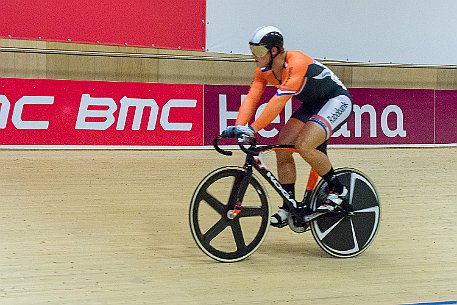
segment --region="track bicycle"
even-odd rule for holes
[[[253,168],[262,176],[285,201],[289,209],[288,225],[294,232],[301,233],[310,230],[315,240],[322,250],[334,257],[344,258],[353,257],[365,251],[373,241],[379,228],[381,213],[380,200],[376,188],[367,176],[360,171],[352,168],[340,168],[335,170],[336,174],[349,191],[349,198],[332,212],[322,212],[316,211],[323,201],[328,191],[328,184],[311,169],[303,199],[300,203],[289,196],[262,160],[262,155],[270,151],[283,150],[296,151],[293,145],[256,145],[255,140],[247,145],[238,137],[238,146],[247,155],[243,167],[233,166],[221,167],[208,174],[198,185],[191,200],[189,212],[189,222],[192,235],[199,248],[209,257],[222,262],[235,262],[245,259],[255,252],[265,239],[269,228],[270,208],[267,195],[257,176],[253,172]],[[220,148],[218,144],[222,137],[218,136],[213,140],[213,145],[217,152],[230,156],[233,152]]]

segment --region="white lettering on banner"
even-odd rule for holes
[[[232,119],[230,120],[234,120],[237,118],[238,112],[236,111],[228,111],[227,108],[227,99],[225,94],[219,94],[219,133],[221,133],[227,126],[227,120]],[[246,96],[247,95],[241,95],[241,101],[243,101]]]
[[[363,113],[368,113],[370,118],[370,137],[375,137],[377,136],[376,115],[376,111],[374,107],[368,104],[361,107],[354,105],[353,111],[355,116],[355,137],[361,137],[361,126],[362,126],[361,122],[361,118]]]
[[[403,113],[400,107],[396,105],[388,105],[383,111],[381,115],[381,127],[384,135],[388,137],[394,137],[398,136],[402,137],[406,137],[406,131],[404,127]],[[361,107],[355,104],[353,110],[355,117],[354,119],[355,123],[354,130],[355,128],[355,134],[354,136],[358,138],[362,137],[362,123],[361,117],[363,113],[368,113],[370,116],[370,137],[377,137],[377,122],[376,118],[377,114],[375,109],[372,105],[366,104]],[[337,137],[342,136],[347,138],[351,136],[351,132],[347,129],[347,123],[341,127],[341,129],[333,134],[332,137]],[[388,118],[389,114],[396,114],[396,126],[393,130],[389,128],[388,123]]]
[[[118,107],[112,98],[94,98],[87,94],[83,94],[76,124],[76,129],[97,130],[106,130],[115,122],[115,118],[114,114]],[[159,107],[154,99],[139,99],[124,97],[120,100],[121,107],[116,128],[118,130],[124,130],[129,107],[135,107],[135,112],[131,130],[139,130],[145,107],[151,107],[147,130],[155,130],[156,125],[159,114]],[[195,108],[197,104],[197,100],[179,99],[170,99],[163,107],[160,117],[160,124],[164,130],[169,130],[188,131],[192,129],[192,123],[187,122],[181,123],[170,122],[169,118],[172,108]],[[89,106],[104,106],[109,108],[106,110],[89,110]],[[105,121],[88,122],[86,118],[100,118]]]
[[[8,99],[7,99],[5,95],[0,95],[0,102],[1,106],[0,111],[0,128],[2,129],[6,128],[7,121],[9,113],[10,107],[10,103]]]
[[[192,128],[192,123],[171,123],[168,119],[171,108],[196,108],[197,100],[189,100],[171,99],[163,106],[162,114],[160,119],[160,123],[164,130],[171,130],[190,131]]]
[[[227,100],[225,94],[220,94],[219,97],[219,134],[228,126],[227,120],[236,120],[238,113],[238,111],[227,111]],[[269,138],[275,137],[279,132],[275,127],[269,130],[263,128],[259,133],[262,137]],[[292,114],[292,103],[290,98],[286,105],[284,110],[285,118],[284,122],[288,121]],[[259,117],[265,108],[267,103],[263,103],[256,109],[255,120]],[[271,123],[281,123],[280,115],[278,115]],[[240,105],[246,97],[246,95],[241,95]]]
[[[381,120],[381,128],[384,135],[388,137],[406,137],[406,131],[404,128],[404,118],[403,113],[400,107],[396,105],[388,105],[382,112],[380,120]],[[354,137],[358,138],[362,137],[362,127],[368,127],[362,125],[362,115],[365,114],[369,115],[369,123],[370,137],[373,138],[377,137],[377,113],[375,108],[371,104],[366,104],[362,106],[354,105],[353,109],[354,115]],[[227,98],[225,94],[219,94],[219,132],[222,132],[227,126],[227,120],[236,120],[238,113],[237,111],[227,111]],[[275,137],[279,132],[277,128],[259,130],[260,137],[268,138]],[[351,131],[348,128],[346,123],[340,129],[331,136],[336,137],[342,136],[348,139],[351,135]],[[287,103],[284,111],[286,123],[292,115],[292,103],[290,99]],[[388,119],[389,115],[396,115],[396,125],[394,129],[391,129],[388,124]],[[264,103],[259,106],[254,117],[257,119],[265,108],[267,103]],[[281,119],[279,115],[271,123],[280,123]],[[246,95],[241,95],[241,102],[245,99]]]
[[[113,114],[117,109],[116,104],[113,99],[109,98],[94,98],[87,94],[83,94],[81,99],[80,106],[78,113],[75,129],[94,130],[106,130],[114,123],[115,119]],[[108,110],[88,110],[89,106],[108,106]],[[101,118],[106,120],[98,122],[87,122],[85,119],[89,117],[94,118]]]
[[[401,137],[406,137],[406,130],[404,130],[403,121],[403,114],[401,108],[396,105],[390,105],[384,109],[381,116],[381,126],[384,134],[388,137],[396,137],[397,135]],[[392,113],[396,114],[396,128],[395,130],[391,130],[388,125],[388,116]]]
[[[49,121],[23,121],[22,116],[23,109],[25,105],[48,105],[54,103],[54,96],[24,96],[15,103],[13,111],[12,118],[12,122],[14,126],[18,129],[48,129]],[[10,108],[10,103],[5,95],[0,95],[1,110],[0,111],[0,128],[4,129],[6,126],[8,116]]]
[[[120,101],[121,107],[117,124],[116,129],[119,130],[124,130],[128,111],[130,107],[135,107],[135,111],[134,118],[132,126],[132,130],[140,130],[141,121],[143,116],[143,112],[145,107],[150,107],[151,109],[149,118],[148,123],[147,130],[154,130],[156,125],[157,117],[159,111],[159,107],[154,99],[139,99],[129,98],[124,96]]]

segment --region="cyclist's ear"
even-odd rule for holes
[[[271,53],[274,58],[279,52],[279,51],[278,47],[274,46],[271,48]]]

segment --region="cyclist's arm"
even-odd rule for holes
[[[256,132],[264,128],[276,118],[281,112],[284,108],[287,102],[291,97],[290,95],[276,95],[270,99],[262,113],[259,117],[251,126]]]
[[[248,94],[242,103],[240,107],[236,122],[236,125],[246,125],[254,114],[257,105],[265,89],[267,82],[261,75],[260,69],[256,69],[255,75]]]

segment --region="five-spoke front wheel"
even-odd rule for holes
[[[205,254],[216,260],[224,262],[236,262],[244,259],[256,251],[266,237],[269,226],[269,219],[270,211],[266,194],[262,186],[254,176],[250,179],[246,192],[241,200],[242,204],[240,212],[234,217],[232,212],[237,202],[238,191],[246,170],[238,167],[224,167],[214,171],[204,178],[197,187],[191,201],[189,213],[189,218],[192,235],[198,246]]]

